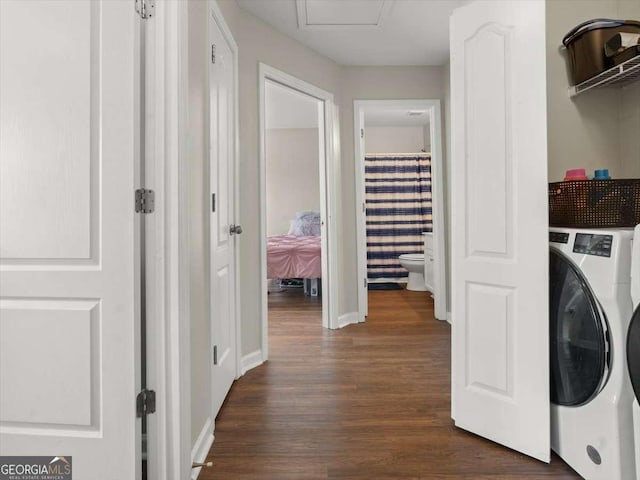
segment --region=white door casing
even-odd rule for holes
[[[357,262],[358,311],[360,322],[368,315],[367,260],[365,194],[365,167],[364,162],[366,150],[365,142],[366,138],[365,119],[367,112],[378,111],[386,109],[424,109],[428,113],[431,144],[432,204],[433,231],[432,252],[434,260],[431,266],[433,277],[434,315],[437,320],[447,320],[447,271],[445,245],[446,239],[444,216],[443,159],[440,100],[416,99],[412,100],[354,100],[354,135],[355,183],[356,198]]]
[[[212,15],[210,19],[210,35],[212,47],[212,61],[210,67],[210,186],[213,195],[210,221],[211,271],[211,305],[212,377],[212,387],[213,419],[216,416],[237,374],[238,361],[237,328],[237,300],[236,262],[237,234],[231,231],[236,221],[236,84],[235,54],[236,47],[229,31],[222,24],[222,16]]]
[[[139,363],[138,255],[134,201],[138,143],[135,79],[136,14],[132,2],[4,1],[0,2],[0,346],[0,455],[71,455],[74,478],[111,479],[140,477],[140,431],[135,409]]]
[[[452,294],[452,408],[457,426],[547,462],[550,454],[548,335],[548,262],[545,20],[545,3],[541,0],[475,1],[456,10],[451,18],[452,184],[452,267],[453,271]]]
[[[333,100],[333,94],[266,64],[259,63],[259,145],[260,167],[260,193],[262,201],[260,206],[261,278],[261,361],[267,361],[269,348],[268,337],[267,265],[266,190],[266,82],[270,81],[318,100],[319,175],[320,193],[322,272],[322,327],[333,329],[340,328],[337,312],[337,285],[338,281],[337,236],[336,220],[338,176],[339,172],[334,165],[339,159],[340,145],[338,115],[338,109]]]

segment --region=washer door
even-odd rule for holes
[[[628,367],[631,379],[631,382],[637,399],[640,403],[640,304],[636,309],[632,317],[628,332],[627,341],[627,355]]]
[[[608,346],[606,322],[584,276],[572,262],[561,253],[552,248],[550,252],[550,354],[551,384],[550,388],[551,400],[555,404],[567,406],[577,406],[588,402],[598,393],[608,378]]]

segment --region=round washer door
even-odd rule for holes
[[[636,398],[637,398],[640,403],[640,305],[635,310],[635,311],[632,317],[628,332],[627,341],[627,356],[628,368]]]
[[[608,374],[608,347],[606,322],[584,276],[572,262],[560,252],[551,248],[550,255],[550,373],[551,383],[550,387],[551,401],[555,404],[567,406],[578,406],[588,402],[598,393],[606,381]]]

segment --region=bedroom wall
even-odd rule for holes
[[[583,21],[593,18],[640,18],[640,2],[634,0],[548,0],[546,15],[547,42],[548,136],[548,161],[550,182],[562,180],[567,169],[585,167],[589,176],[597,168],[609,168],[612,177],[640,176],[640,141],[637,134],[640,123],[640,95],[637,84],[626,91],[615,89],[592,90],[572,99],[568,95],[569,80],[565,51],[560,48],[563,36],[573,27]]]
[[[207,106],[209,102],[207,81],[208,53],[207,36],[207,2],[190,2],[188,7],[189,51],[188,65],[189,117],[188,159],[189,215],[190,320],[191,338],[190,354],[191,358],[191,437],[193,445],[211,413],[210,398],[210,343],[209,302],[208,298],[209,286],[208,266],[209,262],[209,251],[207,247],[209,239],[208,182],[208,140],[205,135],[209,130]]]
[[[295,219],[295,212],[307,210],[320,211],[320,206],[318,150],[318,128],[283,128],[281,129],[268,129],[266,137],[266,172],[267,206],[267,235],[287,234],[289,228],[290,220]]]
[[[259,213],[260,198],[258,140],[258,63],[263,62],[315,85],[334,94],[335,101],[340,102],[341,67],[332,61],[286,36],[255,17],[240,9],[235,0],[218,0],[218,4],[239,48],[239,166],[241,182],[239,223],[243,226],[245,232],[240,237],[240,275],[244,296],[241,311],[242,355],[246,356],[261,349],[261,310],[260,293],[261,281],[259,273],[260,258]],[[338,219],[341,226],[342,220]]]
[[[407,67],[343,67],[340,113],[340,122],[342,165],[342,201],[341,205],[343,212],[341,241],[339,247],[344,266],[341,272],[340,284],[344,290],[344,295],[340,296],[339,309],[340,313],[357,312],[357,274],[355,200],[355,180],[353,100],[412,99],[444,99],[443,66],[409,66]],[[444,139],[445,130],[443,121],[443,137]]]
[[[366,153],[416,153],[425,148],[425,129],[421,126],[365,126],[365,149]]]

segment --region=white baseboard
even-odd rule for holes
[[[451,321],[451,312],[447,312],[446,316],[446,320],[449,324],[453,323]]]
[[[359,312],[355,312],[349,312],[339,316],[338,319],[338,323],[337,328],[342,328],[348,325],[362,322]]]
[[[241,375],[244,375],[248,371],[264,363],[263,355],[262,354],[262,350],[257,350],[242,357],[241,362]]]
[[[209,417],[203,427],[191,451],[191,463],[202,463],[205,461],[209,451],[214,441],[213,428],[213,422]],[[201,467],[191,469],[191,480],[196,480],[202,469]]]

